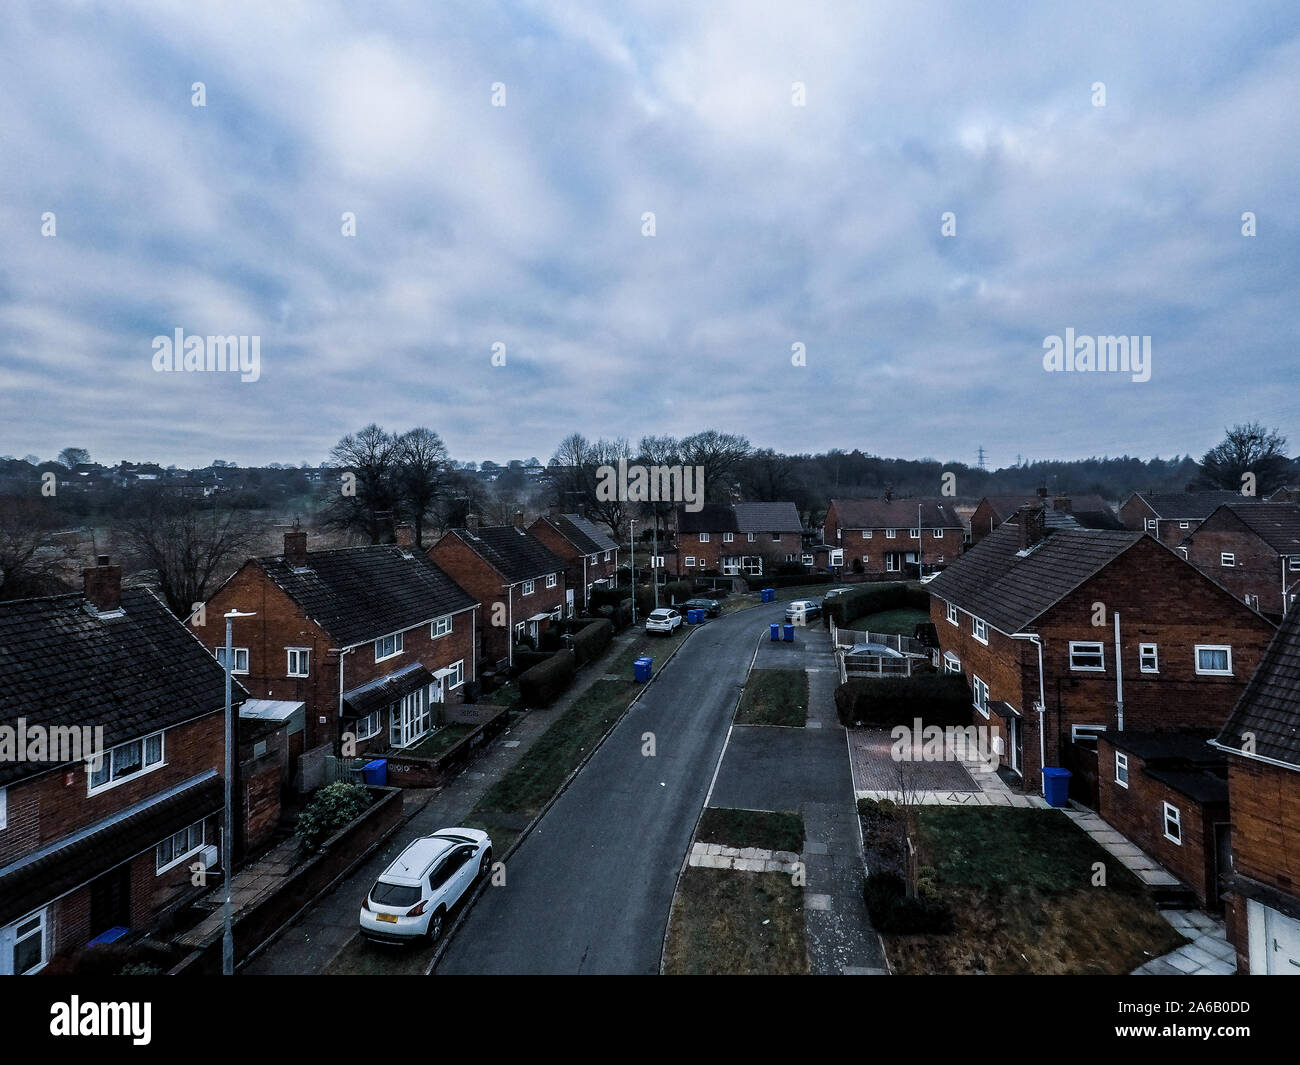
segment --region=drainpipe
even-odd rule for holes
[[[1037,706],[1037,710],[1039,721],[1040,757],[1040,784],[1041,794],[1045,795],[1045,778],[1041,772],[1045,765],[1045,694],[1043,664],[1043,651],[1040,634],[1035,633],[1013,633],[1010,638],[1026,640],[1034,644],[1037,650],[1039,682],[1039,691],[1040,695]]]
[[[508,666],[513,667],[513,584],[507,584],[508,623],[507,628],[508,638]]]
[[[336,729],[336,734],[334,738],[334,745],[337,756],[342,754],[341,740],[337,732],[337,725],[343,721],[344,687],[344,659],[349,650],[347,647],[339,650],[339,659],[338,711]]]
[[[1113,612],[1114,625],[1116,689],[1117,730],[1122,732],[1124,728],[1124,711],[1120,616],[1119,612]]]
[[[1287,615],[1288,600],[1287,589],[1287,582],[1286,578],[1288,563],[1288,556],[1280,556],[1280,564],[1281,568],[1280,577],[1282,601],[1282,614],[1284,619]]]

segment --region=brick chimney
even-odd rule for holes
[[[1072,501],[1070,497],[1066,496],[1058,496],[1053,499],[1053,511],[1061,513],[1072,514]]]
[[[98,555],[95,566],[86,568],[83,572],[83,581],[84,595],[87,603],[99,612],[109,612],[119,609],[121,605],[121,566],[110,565],[109,555]]]
[[[552,519],[557,519],[561,514],[561,506],[557,503],[548,504],[548,516]]]
[[[1017,512],[1018,545],[1020,550],[1025,550],[1044,539],[1046,535],[1046,513],[1044,508],[1040,506],[1034,507],[1021,507]]]
[[[1047,485],[1044,482],[1037,490],[1037,495],[1039,499],[1046,499],[1048,495]]]
[[[470,533],[477,534],[480,526],[480,517],[477,512],[470,511],[466,514],[465,521],[465,527]]]
[[[514,522],[515,527],[521,530],[524,528],[524,511],[521,509],[516,509],[514,513]]]
[[[307,564],[307,532],[296,526],[284,534],[284,556],[287,562],[294,568],[304,568]]]
[[[397,525],[395,529],[395,538],[397,546],[404,550],[411,550],[414,546],[414,528],[408,523],[403,522]]]

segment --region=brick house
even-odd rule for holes
[[[695,514],[679,506],[673,517],[676,545],[675,564],[669,554],[671,571],[679,577],[710,575],[756,577],[771,573],[776,565],[786,561],[804,564],[803,528],[797,507],[791,502],[706,504]]]
[[[1178,549],[1191,563],[1265,615],[1279,619],[1287,613],[1300,587],[1300,504],[1289,502],[1244,503],[1236,501],[1218,506],[1196,529],[1181,541]]]
[[[0,603],[0,727],[0,844],[0,974],[36,973],[54,957],[96,942],[128,942],[153,929],[165,913],[192,897],[190,864],[200,860],[211,870],[218,865],[223,800],[225,675],[222,668],[157,596],[147,589],[121,589],[121,570],[104,556],[84,573],[84,593]],[[70,729],[77,741],[36,751],[30,744],[35,729]],[[235,684],[233,701],[242,701],[247,694]]]
[[[591,522],[577,514],[561,514],[557,512],[536,518],[528,531],[550,551],[566,562],[566,613],[572,615],[579,605],[586,613],[592,588],[597,585],[617,585],[619,547],[615,542]]]
[[[1181,729],[1165,731],[1107,731],[1098,737],[1099,811],[1102,818],[1184,883],[1200,908],[1218,909],[1230,869],[1230,828],[1227,756],[1209,744],[1215,730]]]
[[[1048,529],[1042,508],[1034,508],[983,538],[928,586],[944,669],[963,674],[972,687],[975,723],[995,729],[1004,739],[1003,765],[1030,789],[1039,790],[1041,766],[1062,766],[1073,771],[1072,795],[1097,808],[1097,735],[1109,729],[1156,731],[1182,727],[1219,728],[1225,706],[1239,695],[1275,630],[1272,624],[1152,537],[1134,531]]]
[[[1220,505],[1233,502],[1248,503],[1254,501],[1236,491],[1191,491],[1180,493],[1131,493],[1121,505],[1118,514],[1124,528],[1149,533],[1167,546],[1175,548],[1191,533]]]
[[[305,791],[321,783],[326,755],[356,756],[415,745],[437,725],[438,703],[462,701],[465,685],[476,681],[477,602],[413,545],[410,528],[402,525],[397,544],[309,552],[305,530],[285,532],[283,555],[249,559],[211,598],[191,626],[214,655],[224,656],[224,629],[220,618],[232,608],[257,615],[234,621],[234,671],[255,698],[294,707],[302,703],[305,728],[287,737],[297,786]]]
[[[1109,504],[1098,495],[1072,496],[1059,495],[1051,498],[1047,515],[1049,525],[1057,527],[1076,527],[1092,529],[1121,529],[1125,527]],[[994,529],[1009,521],[1014,521],[1018,510],[1025,506],[1049,505],[1045,490],[1040,490],[1037,494],[984,496],[980,501],[971,517],[969,543],[976,543]]]
[[[1229,938],[1236,948],[1238,972],[1254,974],[1300,974],[1300,804],[1300,611],[1292,611],[1283,623],[1262,662],[1214,743],[1224,751],[1229,761],[1229,787],[1232,821],[1232,866],[1225,918]]]
[[[962,553],[966,527],[948,501],[933,499],[832,499],[827,509],[823,537],[826,544],[843,552],[839,562],[832,551],[831,566],[842,566],[846,580],[858,575],[869,578],[902,578],[908,565],[942,566],[951,563]]]
[[[553,624],[563,618],[567,602],[566,562],[546,548],[542,541],[518,525],[479,528],[472,518],[468,528],[449,531],[428,550],[428,556],[451,575],[480,606],[482,622],[479,633],[479,657],[486,669],[512,665],[515,645],[526,638],[536,644]]]

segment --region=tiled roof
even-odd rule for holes
[[[256,559],[268,576],[344,648],[372,640],[440,616],[471,608],[476,601],[418,549],[407,552],[394,544],[368,547],[308,552],[306,566],[299,571],[283,556]]]
[[[564,514],[552,522],[558,530],[584,554],[589,554],[616,550],[618,545],[592,522],[577,514]]]
[[[1027,505],[1033,506],[1045,505],[1049,524],[1053,522],[1054,516],[1069,515],[1065,518],[1055,517],[1056,522],[1061,528],[1074,526],[1093,529],[1111,529],[1118,530],[1124,528],[1118,517],[1108,503],[1096,494],[1063,496],[1070,500],[1069,511],[1057,511],[1052,508],[1053,497],[1039,497],[1035,492],[1022,495],[1004,494],[986,496],[983,501],[987,501],[999,520],[1004,522],[1012,519],[1017,509]]]
[[[466,529],[454,530],[446,535],[458,537],[511,583],[534,579],[565,570],[565,563],[546,548],[536,537],[512,525],[481,528],[476,531]]]
[[[982,619],[995,628],[1009,634],[1019,631],[1141,539],[1143,532],[1072,529],[1049,530],[1048,534],[1021,556],[1018,526],[1007,524],[996,529],[939,574],[926,588],[933,594]]]
[[[677,507],[676,520],[679,533],[720,532],[738,532],[735,510],[730,504],[705,503],[699,511],[693,512],[689,511],[683,506]]]
[[[949,504],[929,499],[835,499],[830,502],[836,509],[842,529],[916,528],[918,509],[920,504],[922,528],[964,528],[963,523]]]
[[[101,726],[106,747],[224,709],[224,669],[161,600],[148,589],[124,588],[121,593],[122,616],[100,617],[88,612],[81,594],[0,603],[0,724],[14,726],[21,717],[27,726]],[[0,761],[0,785],[53,768],[55,763]],[[237,682],[233,689],[236,702],[249,695]]]
[[[1227,510],[1235,516],[1270,547],[1280,555],[1300,554],[1300,504],[1285,502],[1272,502],[1244,503],[1234,502],[1217,509]],[[1194,532],[1187,540],[1196,537]]]
[[[1219,506],[1225,503],[1251,503],[1250,499],[1235,491],[1223,490],[1176,493],[1136,493],[1161,519],[1202,520]]]
[[[734,505],[737,532],[802,532],[802,523],[800,519],[798,509],[793,502],[764,502],[760,503],[739,503]]]
[[[1253,737],[1253,753],[1261,757],[1282,762],[1300,769],[1300,609],[1291,612],[1284,620],[1218,738],[1219,743],[1229,749],[1242,750],[1246,737]]]

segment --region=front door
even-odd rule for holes
[[[573,618],[575,611],[575,593],[573,588],[566,589],[566,615]],[[589,600],[590,590],[588,587],[587,594]]]
[[[1231,833],[1231,824],[1227,822],[1214,823],[1215,865],[1215,897],[1213,901],[1216,906],[1222,906],[1222,897],[1227,888],[1227,882],[1232,872]]]
[[[92,938],[114,927],[130,927],[129,886],[129,865],[125,865],[101,875],[90,884],[90,929]]]
[[[1019,719],[1013,716],[1008,719],[1009,744],[1008,742],[1010,765],[1013,771],[1020,774],[1023,754],[1023,737]]]

